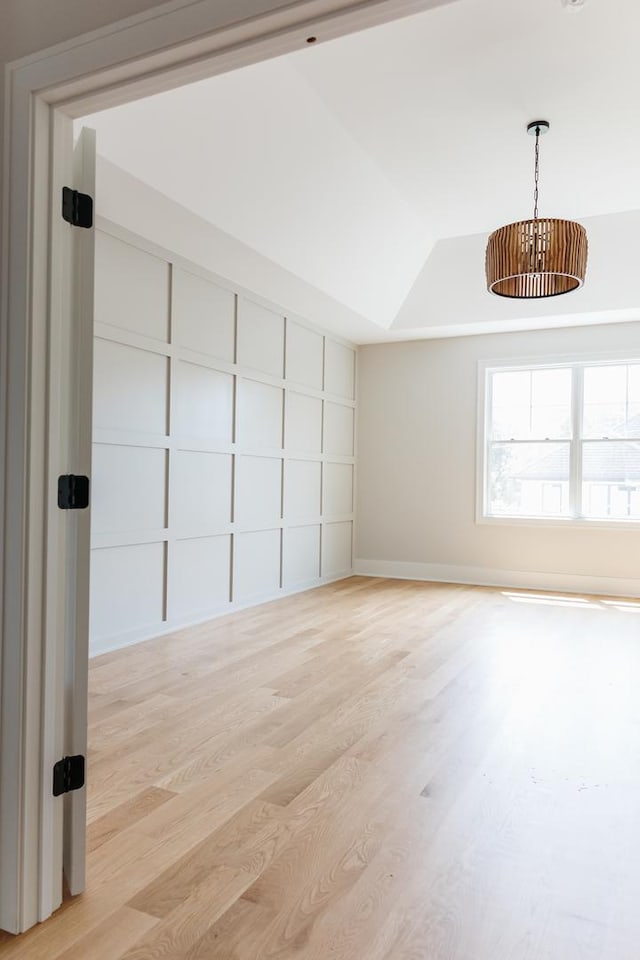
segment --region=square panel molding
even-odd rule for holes
[[[277,378],[284,377],[284,317],[246,298],[240,298],[238,306],[238,341],[237,358],[239,365],[263,372]]]
[[[281,449],[283,441],[283,413],[284,391],[280,388],[259,381],[240,378],[238,385],[237,439],[240,449],[247,450]]]
[[[284,532],[283,543],[283,586],[287,589],[293,589],[302,585],[311,585],[320,577],[320,547],[321,525],[308,525],[297,527],[290,527]]]
[[[354,440],[355,412],[353,407],[344,405],[329,401],[324,401],[323,452],[328,455],[352,457],[354,453]]]
[[[92,625],[92,652],[141,639],[350,573],[353,524],[355,350],[198,267],[118,228],[98,229],[97,270],[101,300],[95,340]],[[124,279],[133,300],[118,313]]]
[[[173,365],[171,410],[172,414],[171,435],[180,438],[196,438],[213,443],[229,444],[233,441],[234,375],[191,362],[176,360]]]
[[[251,528],[256,529],[275,525],[280,522],[282,514],[282,483],[283,463],[282,459],[240,455],[236,461],[236,487],[235,510],[236,525],[242,528]]]
[[[234,293],[206,279],[175,266],[172,273],[172,311],[171,315],[172,343],[188,350],[232,363],[235,358],[235,325],[236,297]]]
[[[355,350],[341,343],[327,338],[325,349],[325,371],[324,388],[326,392],[352,401],[355,397],[355,379],[356,357]]]
[[[125,435],[133,433],[143,433],[153,437],[166,436],[168,429],[169,362],[166,356],[114,341],[97,337],[94,344],[93,409],[93,429],[118,431]]]
[[[326,462],[324,466],[324,484],[323,515],[328,518],[341,518],[353,514],[354,486],[354,468],[352,464]]]
[[[324,369],[324,336],[294,321],[289,320],[287,324],[286,347],[286,378],[288,382],[295,383],[319,391],[323,389]]]
[[[321,461],[311,461],[290,459],[285,462],[284,479],[284,518],[287,523],[316,520],[322,514],[322,493],[321,489],[322,465]]]
[[[352,569],[352,522],[340,522],[338,523],[327,523],[323,524],[322,545],[322,576],[338,576]]]
[[[231,554],[231,537],[227,535],[177,540],[172,545],[170,560],[168,617],[178,622],[195,617],[200,618],[218,611],[230,602]]]
[[[96,323],[102,323],[166,343],[169,338],[169,286],[170,266],[166,261],[129,243],[98,230],[95,235],[95,301],[94,318]]]
[[[288,455],[307,454],[321,454],[322,450],[323,410],[323,401],[317,397],[302,394],[294,390],[288,390],[286,395],[285,436],[285,447]]]

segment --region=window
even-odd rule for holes
[[[484,457],[483,516],[492,517],[640,521],[640,362],[633,363],[569,364],[542,367],[489,369],[486,375],[486,412]]]

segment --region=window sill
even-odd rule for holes
[[[624,520],[604,519],[536,517],[504,516],[495,516],[483,515],[476,518],[476,524],[480,525],[542,527],[576,529],[631,531],[640,533],[640,520]]]

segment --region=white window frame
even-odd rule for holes
[[[491,361],[479,361],[478,366],[477,440],[476,465],[476,523],[500,526],[520,526],[565,528],[610,529],[640,532],[640,519],[588,518],[581,516],[582,498],[582,428],[584,368],[589,367],[640,363],[640,356],[626,352],[601,352],[597,354],[569,355],[502,359]],[[570,494],[574,515],[563,517],[529,516],[500,516],[488,514],[487,507],[489,430],[491,419],[490,385],[492,374],[498,373],[567,368],[572,368],[572,437],[567,441],[570,445]]]

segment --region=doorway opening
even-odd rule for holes
[[[3,492],[5,508],[2,544],[4,567],[2,714],[2,794],[0,834],[2,845],[0,927],[17,934],[47,917],[61,900],[63,845],[69,854],[81,825],[65,832],[62,802],[50,795],[53,764],[70,751],[69,732],[84,721],[67,696],[70,676],[64,667],[78,652],[75,615],[78,537],[60,529],[51,477],[81,471],[69,462],[68,441],[75,427],[52,397],[60,385],[60,356],[47,345],[64,342],[72,378],[65,386],[71,396],[88,403],[86,368],[74,363],[73,319],[73,265],[80,262],[70,238],[57,244],[60,188],[73,180],[71,119],[215,73],[221,73],[301,47],[310,35],[328,39],[435,5],[430,2],[335,3],[322,0],[295,4],[236,23],[212,1],[198,4],[174,3],[160,13],[145,14],[9,67],[10,108],[7,112],[7,172],[4,184],[4,235],[10,239],[3,253],[2,372],[8,386],[2,397],[2,441],[7,466]],[[54,426],[49,412],[55,407],[60,421]]]

